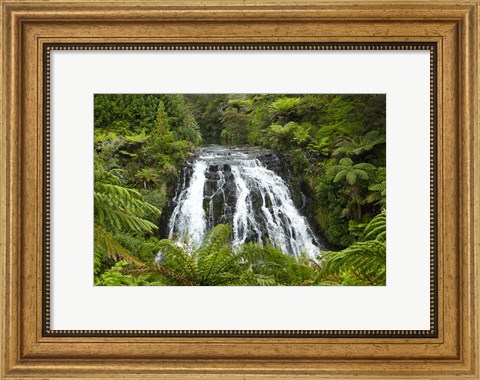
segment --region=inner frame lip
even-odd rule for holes
[[[317,338],[321,337],[342,338],[362,337],[369,338],[438,338],[438,250],[437,221],[438,217],[437,172],[437,54],[438,44],[434,42],[295,42],[277,42],[273,43],[44,43],[42,59],[43,63],[43,168],[43,186],[42,213],[43,217],[42,246],[42,337],[195,337],[226,337],[289,338]],[[50,189],[50,54],[52,50],[112,50],[127,51],[150,50],[280,50],[327,50],[334,51],[367,50],[371,51],[398,50],[430,50],[430,223],[430,330],[424,330],[51,330],[50,324]]]

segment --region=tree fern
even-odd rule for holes
[[[365,228],[365,240],[376,240],[386,242],[386,210],[384,209],[381,213],[377,215],[369,222]]]
[[[245,261],[252,264],[252,268],[259,277],[263,276],[276,284],[285,285],[308,285],[313,284],[313,280],[316,275],[315,263],[312,262],[310,258],[302,256],[296,257],[290,256],[284,253],[279,249],[274,247],[268,241],[264,244],[248,243],[243,245],[241,255]]]
[[[363,179],[365,180],[369,178],[369,173],[375,168],[372,164],[364,163],[354,164],[350,158],[342,158],[337,165],[332,168],[332,172],[333,171],[337,172],[334,178],[334,182],[338,182],[344,179],[350,185],[355,185],[358,179]]]
[[[238,285],[251,286],[273,286],[278,285],[274,277],[270,275],[259,274],[254,271],[253,265],[249,265],[246,270],[243,271],[238,281]]]
[[[155,286],[164,285],[164,283],[160,281],[161,279],[150,272],[143,270],[137,270],[139,269],[131,270],[129,268],[130,264],[123,260],[116,263],[112,268],[95,278],[95,286]]]
[[[378,204],[385,205],[386,201],[386,182],[384,179],[384,181],[370,185],[369,184],[368,190],[372,192],[364,199],[368,203],[378,202],[375,204]]]
[[[178,245],[167,239],[164,239],[159,242],[157,246],[158,252],[157,268],[159,273],[165,277],[172,285],[196,285],[198,268],[195,258],[190,255]]]
[[[271,104],[271,111],[273,115],[278,114],[284,115],[294,110],[298,105],[300,101],[300,98],[294,97],[283,97],[278,99]]]
[[[104,255],[105,251],[99,247],[95,245],[94,252],[94,274],[95,276],[99,275],[102,271],[103,267]]]
[[[201,247],[194,253],[198,258],[199,265],[202,269],[202,280],[206,279],[219,268],[225,265],[225,263],[232,259],[233,252],[228,245],[231,233],[229,225],[219,225],[209,233]]]
[[[215,227],[207,236],[201,247],[194,252],[199,268],[199,283],[202,285],[228,285],[239,284],[242,270],[240,263],[243,259],[229,246],[231,230],[229,225],[220,224]]]
[[[336,144],[336,148],[333,153],[333,155],[344,155],[348,156],[359,155],[369,151],[373,149],[376,145],[385,143],[385,136],[381,134],[378,130],[374,130],[369,132],[362,136],[350,137],[346,137],[342,140]]]
[[[164,277],[166,282],[171,285],[221,286],[273,284],[274,280],[266,275],[258,275],[252,272],[250,260],[258,261],[252,250],[247,256],[244,251],[234,251],[230,245],[231,226],[219,224],[208,234],[203,243],[198,249],[191,251],[185,246],[167,239],[160,241],[156,247],[160,253],[155,270]]]
[[[384,285],[386,280],[386,210],[382,210],[382,212],[373,218],[366,226],[364,232],[364,238],[366,241],[357,242],[342,251],[336,252],[322,252],[324,259],[323,267],[321,273],[324,278],[330,275],[341,275],[347,272],[358,279],[373,285]]]
[[[94,201],[94,207],[95,219],[97,223],[105,228],[119,231],[126,230],[138,233],[149,233],[158,228],[155,224],[144,218],[148,213],[160,215],[160,210],[148,203],[144,201],[142,196],[137,190],[127,188],[121,185],[119,177],[114,174],[118,171],[105,171],[101,165],[96,165],[95,170]]]
[[[322,269],[322,275],[338,274],[346,270],[350,271],[353,275],[361,279],[369,282],[373,285],[385,285],[386,259],[386,243],[381,241],[371,240],[373,241],[357,242],[344,250],[337,252],[321,252],[327,258]]]
[[[116,261],[121,260],[125,260],[130,263],[137,265],[143,265],[143,263],[132,256],[130,252],[114,239],[114,238],[105,228],[98,224],[94,224],[94,240],[95,246],[102,248],[106,253],[109,257]],[[94,258],[96,262],[102,259],[97,252]],[[97,265],[100,263],[96,263]]]
[[[107,256],[115,261],[124,260],[137,266],[143,266],[142,262],[133,256],[131,252],[115,239],[113,235],[116,232],[132,232],[138,234],[150,233],[158,227],[150,221],[144,218],[148,213],[153,214],[159,214],[160,212],[157,208],[144,201],[140,193],[136,190],[123,187],[118,176],[119,172],[118,169],[106,171],[101,164],[96,163],[95,168],[94,203],[94,242],[96,249],[95,253],[100,249],[105,252]],[[99,268],[99,260],[103,263],[103,259],[97,254],[94,258],[96,263],[95,268]]]

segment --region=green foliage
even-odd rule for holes
[[[160,277],[155,275],[148,271],[144,272],[138,270],[128,274],[129,263],[126,261],[119,261],[111,268],[103,273],[95,279],[95,285],[98,286],[157,286],[164,285],[161,281]]]
[[[319,179],[314,182],[315,200],[315,219],[323,232],[326,240],[336,247],[345,247],[353,243],[356,237],[351,235],[349,228],[349,221],[344,216],[344,212],[349,204],[349,198],[332,180],[324,179]]]
[[[94,98],[94,125],[95,129],[102,129],[108,131],[127,131],[135,133],[139,133],[144,130],[149,132],[154,125],[160,99],[155,95],[112,94],[97,94]]]
[[[355,241],[357,236],[349,231],[350,220],[366,223],[386,205],[385,150],[385,95],[309,95],[250,95],[253,107],[248,116],[248,135],[251,143],[261,144],[284,153],[291,164],[295,177],[300,178],[303,190],[313,202],[312,213],[328,242],[334,246],[346,247]]]
[[[147,213],[160,214],[159,210],[143,200],[141,194],[136,190],[123,187],[119,178],[114,170],[106,171],[97,161],[95,166],[94,203],[94,253],[94,272],[97,277],[106,269],[105,264],[121,260],[140,266],[144,264],[139,260],[112,235],[116,233],[128,232],[136,234],[144,234],[151,233],[158,227],[150,221],[144,218]]]
[[[323,252],[326,262],[322,270],[322,275],[326,277],[334,275],[343,275],[343,277],[351,278],[355,279],[358,285],[385,285],[386,279],[386,243],[381,241],[371,240],[373,241],[357,242],[340,252]],[[348,276],[344,275],[348,272]]]
[[[221,133],[223,129],[223,125],[221,121],[223,110],[227,107],[229,96],[226,94],[206,94],[194,95],[185,95],[185,100],[188,111],[195,119],[201,133],[203,143],[219,143],[221,139]]]
[[[386,171],[385,167],[381,167],[377,169],[375,177],[374,182],[369,184],[368,189],[370,192],[365,199],[365,203],[374,203],[375,205],[379,205],[383,208],[387,207],[386,206]]]
[[[115,264],[115,261],[108,256],[107,253],[104,248],[102,248],[98,243],[94,243],[94,276],[96,277],[102,273],[108,270],[109,268]]]
[[[384,209],[381,213],[375,216],[367,225],[365,229],[365,240],[374,240],[384,242],[386,241],[386,210]]]
[[[345,183],[346,188],[342,191],[350,197],[352,202],[348,203],[341,215],[353,215],[358,220],[360,220],[362,216],[362,209],[361,207],[363,203],[362,194],[362,184],[364,188],[366,183],[370,179],[371,175],[376,168],[372,165],[366,162],[355,164],[348,156],[340,159],[338,163],[329,169],[329,174],[334,175],[333,182],[335,183],[340,182]],[[350,211],[352,206],[354,207],[354,211]]]
[[[174,285],[208,286],[253,285],[256,277],[249,273],[248,267],[242,264],[243,257],[228,246],[231,232],[230,226],[219,224],[209,233],[201,247],[190,253],[188,247],[183,247],[168,240],[163,240],[159,242],[158,249],[161,255],[161,260],[157,266],[157,270],[169,284]]]
[[[168,188],[172,187],[180,169],[193,150],[194,145],[201,142],[200,132],[194,118],[189,114],[183,95],[156,95],[108,94],[95,96],[94,146],[95,152],[95,176],[94,195],[95,229],[95,250],[94,271],[97,280],[120,260],[136,267],[143,267],[153,260],[154,252],[144,252],[144,246],[153,239],[153,234],[157,231],[160,212],[166,201]],[[110,275],[116,278],[120,276],[119,271],[113,271]]]
[[[357,156],[363,154],[372,150],[377,145],[385,143],[385,135],[380,133],[380,131],[376,130],[372,130],[361,136],[350,137],[346,137],[335,145],[336,148],[333,153],[335,155]]]
[[[248,142],[257,145],[264,134],[264,129],[271,124],[271,120],[270,116],[271,112],[270,107],[270,102],[278,96],[276,95],[250,95],[249,97],[252,103],[252,107],[249,112],[247,123],[248,123]]]
[[[230,144],[243,144],[247,142],[247,116],[244,110],[240,109],[234,106],[229,106],[224,112],[221,121],[224,129],[221,134],[222,139],[225,143]]]
[[[94,124],[95,184],[94,192],[95,222],[94,272],[96,285],[353,285],[383,285],[385,281],[386,194],[385,95],[257,94],[240,95],[230,94],[190,95],[166,94],[102,94],[95,96]],[[287,255],[267,243],[263,245],[250,243],[234,250],[229,245],[229,226],[221,226],[214,229],[198,250],[157,238],[160,211],[171,196],[181,168],[201,142],[207,143],[246,144],[261,145],[282,153],[291,166],[292,175],[299,180],[298,186],[309,200],[303,211],[314,221],[329,245],[339,251],[322,253],[323,264],[305,257],[295,258]],[[162,252],[161,261],[153,265],[158,250]]]
[[[272,122],[281,121],[286,123],[292,120],[295,116],[295,110],[298,105],[301,99],[297,97],[283,97],[275,100],[271,105],[270,110],[270,114]]]
[[[337,165],[332,168],[335,173],[334,182],[338,182],[344,180],[351,186],[353,186],[361,179],[365,180],[369,180],[369,173],[373,171],[375,168],[372,164],[364,163],[354,164],[350,158],[342,158]]]
[[[143,168],[139,170],[135,176],[139,181],[143,182],[143,186],[146,190],[148,187],[155,186],[158,180],[158,175],[154,168]]]
[[[323,137],[319,139],[309,144],[308,143],[307,149],[309,152],[314,153],[321,154],[322,156],[326,156],[328,157],[330,153],[330,141],[329,137]]]
[[[96,251],[96,260],[95,267],[98,268],[102,265],[105,260],[105,255],[114,260],[117,261],[121,259],[134,264],[141,265],[142,263],[138,260],[111,235],[105,228],[98,224],[94,224],[94,240]]]
[[[252,243],[244,244],[240,250],[233,250],[229,245],[231,229],[229,225],[217,225],[206,238],[201,247],[192,251],[188,246],[165,239],[157,243],[154,248],[160,252],[160,257],[152,271],[160,275],[164,284],[178,286],[223,286],[242,285],[247,286],[270,285],[306,286],[312,285],[385,285],[385,262],[386,248],[384,240],[373,240],[358,242],[339,252],[323,252],[318,262],[303,256],[297,258],[287,255],[267,242],[265,245]],[[372,227],[381,228],[377,223],[372,223]],[[366,227],[365,236],[372,231]]]
[[[241,98],[242,99],[232,99],[228,100],[228,106],[235,108],[240,111],[242,110],[247,113],[251,109],[252,103],[253,102],[249,99],[245,99]]]
[[[209,286],[225,286],[238,285],[249,286],[282,285],[313,285],[318,274],[318,264],[313,265],[308,258],[302,257],[298,260],[294,257],[287,255],[270,244],[263,245],[251,243],[243,245],[238,251],[229,246],[231,230],[230,226],[219,224],[208,234],[200,248],[192,251],[188,246],[165,239],[160,241],[155,247],[160,252],[160,257],[154,270],[162,276],[164,283],[170,285]]]
[[[240,264],[242,257],[234,252],[228,245],[230,241],[230,226],[219,224],[208,234],[202,246],[190,253],[188,247],[183,247],[179,244],[168,240],[161,240],[158,244],[158,250],[161,256],[160,261],[157,266],[157,270],[170,285],[211,286],[234,285],[244,284],[245,279],[242,275],[244,269]]]
[[[249,243],[242,246],[241,254],[246,262],[250,263],[253,272],[266,278],[270,277],[272,285],[301,286],[314,285],[317,280],[319,267],[317,263],[305,256],[295,257],[287,255],[267,242],[265,245],[254,243]]]
[[[125,138],[126,141],[133,144],[138,144],[138,143],[142,144],[150,137],[146,135],[144,130],[142,130],[139,134],[133,135],[126,135]]]
[[[140,193],[134,189],[127,188],[121,185],[120,180],[112,171],[105,171],[102,166],[97,165],[95,169],[94,200],[94,212],[95,220],[99,225],[114,231],[123,231],[127,230],[138,233],[146,232],[150,233],[158,227],[150,221],[143,218],[147,213],[156,213],[160,214],[160,210],[144,201]]]
[[[176,140],[185,140],[198,145],[201,141],[201,135],[194,118],[189,113],[184,96],[176,94],[148,94],[144,95],[136,94],[97,94],[94,99],[94,114],[95,118],[94,125],[96,130],[113,131],[123,135],[144,133],[148,134],[172,131]]]
[[[366,226],[363,234],[365,241],[356,242],[347,248],[337,252],[321,252],[325,260],[322,270],[322,276],[326,277],[334,275],[350,278],[354,278],[359,284],[376,285],[385,285],[386,279],[386,211],[384,210],[371,220]]]

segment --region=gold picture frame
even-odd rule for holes
[[[87,0],[64,2],[39,0],[21,1],[2,1],[2,123],[0,172],[1,196],[2,298],[2,374],[3,378],[139,377],[211,377],[280,376],[349,378],[398,377],[478,378],[478,312],[476,307],[479,276],[476,267],[479,244],[478,227],[479,219],[478,62],[478,1],[443,2],[415,1],[405,3],[389,2],[281,2],[277,1],[241,2],[198,1],[170,2],[129,1],[121,2],[95,2]],[[49,150],[49,51],[57,49],[222,49],[269,49],[281,49],[328,49],[419,48],[431,51],[431,71],[434,75],[431,103],[436,132],[431,141],[436,154],[431,186],[435,188],[436,216],[432,222],[432,243],[437,248],[432,258],[432,311],[432,328],[423,333],[371,331],[367,332],[337,331],[326,334],[298,330],[287,334],[275,331],[210,331],[207,335],[201,331],[150,332],[146,331],[51,331],[48,324],[49,294]]]

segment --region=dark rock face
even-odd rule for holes
[[[281,156],[271,151],[256,147],[239,147],[208,146],[199,148],[194,159],[188,162],[182,171],[178,182],[175,196],[163,210],[161,232],[165,237],[176,238],[195,230],[197,234],[207,233],[216,225],[229,223],[233,230],[233,245],[252,241],[261,242],[267,239],[289,253],[296,254],[307,251],[312,256],[320,244],[305,219],[299,212],[305,204],[305,197],[298,189],[293,196],[291,188],[299,189],[299,185],[292,176],[289,168]],[[203,203],[200,208],[193,206],[199,202]]]

